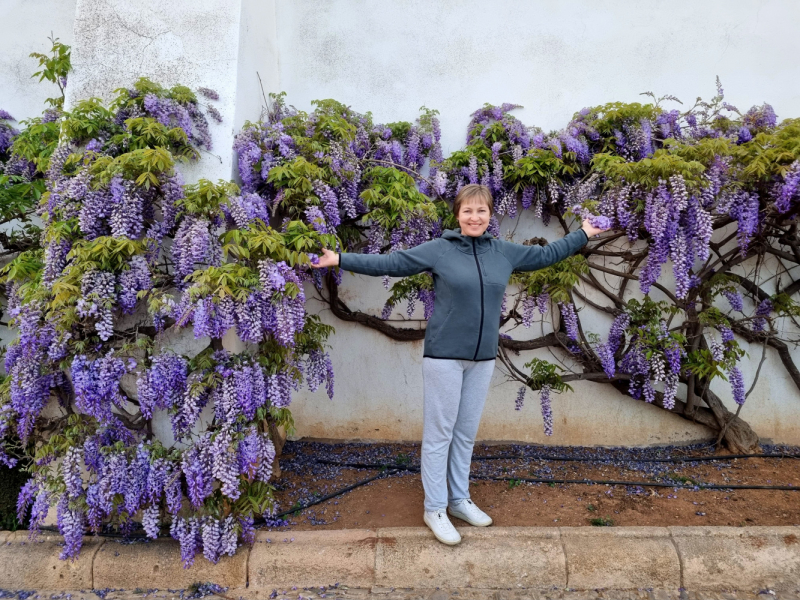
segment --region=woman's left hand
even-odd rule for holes
[[[582,224],[582,228],[590,240],[594,236],[605,231],[607,231],[611,228],[599,228],[592,225],[589,219],[584,219]]]

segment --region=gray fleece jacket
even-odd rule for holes
[[[460,228],[445,231],[441,237],[410,249],[384,255],[349,253],[340,253],[340,269],[375,276],[387,275],[401,277],[430,271],[433,276],[435,296],[434,309],[426,329],[423,355],[427,357],[480,361],[495,359],[497,352],[502,299],[512,271],[534,271],[555,264],[576,252],[588,242],[587,234],[581,229],[543,247],[538,245],[526,246],[496,239],[487,233],[477,237],[462,235]]]

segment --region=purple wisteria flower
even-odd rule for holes
[[[551,436],[553,432],[553,421],[551,401],[550,395],[551,389],[548,384],[544,384],[540,390],[540,401],[545,435]]]

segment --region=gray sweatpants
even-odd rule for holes
[[[474,443],[496,360],[478,361],[423,357],[423,432],[421,454],[421,476],[425,494],[424,510],[431,511],[446,508],[447,504],[469,498],[469,474]]]

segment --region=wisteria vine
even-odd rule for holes
[[[224,123],[211,89],[168,88],[142,78],[107,105],[93,99],[44,115],[36,125],[52,123],[47,152],[31,153],[32,138],[10,126],[11,116],[0,112],[0,155],[5,173],[41,182],[43,194],[36,210],[45,227],[34,246],[0,240],[14,255],[2,271],[8,299],[6,311],[19,335],[5,352],[5,377],[0,385],[0,463],[24,465],[33,475],[19,495],[19,516],[37,533],[52,506],[65,542],[62,558],[75,558],[86,531],[144,531],[151,539],[167,533],[179,541],[187,568],[201,552],[212,563],[253,539],[255,517],[274,511],[271,481],[276,454],[275,427],[291,428],[291,397],[302,385],[334,395],[334,373],[325,342],[333,330],[304,307],[311,292],[329,302],[334,315],[367,324],[397,339],[419,339],[420,330],[393,327],[390,316],[402,301],[410,320],[419,304],[426,320],[436,307],[432,275],[426,272],[393,282],[380,320],[350,310],[337,294],[341,272],[308,269],[321,246],[371,254],[415,247],[456,226],[449,205],[465,183],[482,183],[493,192],[495,210],[488,230],[497,237],[525,212],[566,232],[582,217],[614,230],[589,244],[582,253],[541,271],[514,274],[503,305],[500,359],[509,376],[521,383],[514,406],[521,411],[527,389],[538,390],[545,434],[553,434],[553,395],[570,391],[569,381],[609,382],[627,395],[708,425],[733,447],[747,450],[757,439],[745,422],[728,411],[709,386],[716,377],[729,380],[733,402],[741,408],[747,396],[739,339],[773,346],[790,365],[783,325],[798,316],[793,296],[800,288],[791,270],[800,260],[796,218],[800,204],[800,127],[794,119],[780,123],[767,103],[742,113],[724,101],[723,92],[684,111],[662,109],[663,97],[648,104],[616,103],[580,110],[563,130],[547,133],[512,116],[517,105],[485,106],[471,115],[465,147],[444,158],[437,111],[423,109],[417,121],[382,124],[331,99],[315,103],[312,112],[297,111],[276,94],[263,121],[247,124],[234,140],[240,183],[200,181],[186,185],[176,164],[212,147],[208,117]],[[559,347],[571,370],[537,358],[517,368],[508,353]],[[766,254],[781,262],[781,280],[768,289],[758,277]],[[203,346],[197,353],[178,354],[167,340],[183,333]],[[592,332],[582,317],[595,311],[611,317],[607,335]],[[514,327],[543,327],[543,336],[532,340],[513,339]],[[157,439],[152,422],[169,420],[172,439]],[[248,350],[236,354],[222,342],[233,334]]]

